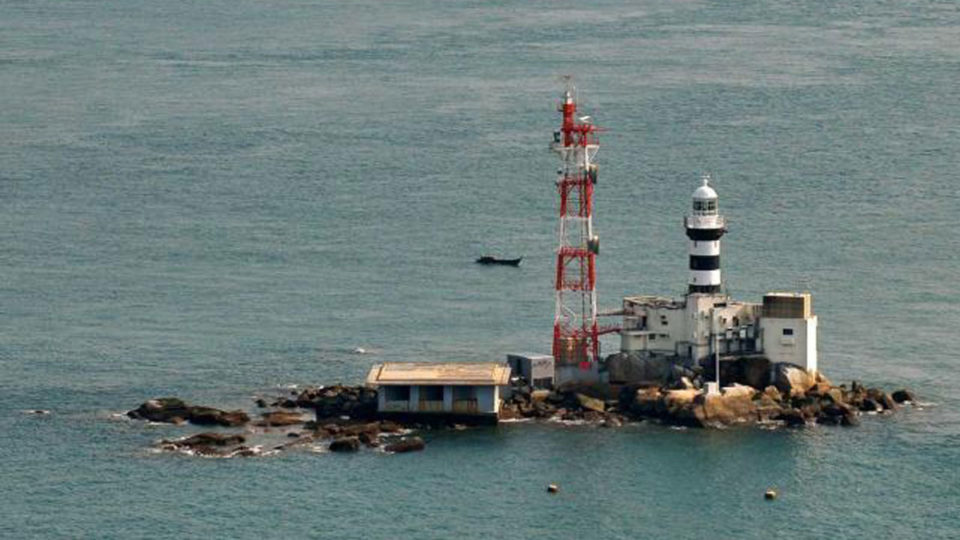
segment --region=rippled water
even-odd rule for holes
[[[960,204],[955,178],[960,152],[960,10],[952,2],[569,2],[0,1],[0,432],[0,536],[9,537],[517,537],[957,537],[958,533],[960,413],[953,390],[960,347],[960,275],[953,215]],[[603,242],[598,287],[602,307],[616,307],[624,294],[683,292],[687,251],[680,220],[701,171],[713,173],[731,231],[724,241],[724,278],[736,296],[754,300],[769,288],[810,288],[821,323],[821,365],[833,379],[915,389],[929,405],[887,417],[866,417],[858,429],[695,431],[643,425],[618,430],[514,424],[484,430],[427,434],[428,449],[416,455],[294,453],[257,459],[213,460],[147,453],[150,443],[190,429],[132,423],[110,416],[155,395],[177,395],[194,402],[249,408],[252,396],[299,383],[358,381],[374,360],[497,360],[510,350],[548,350],[551,324],[556,160],[545,148],[558,119],[553,108],[563,72],[577,75],[583,106],[604,128],[596,225]],[[477,267],[471,260],[486,251],[525,256],[521,269]],[[773,504],[761,497],[770,485],[783,493]],[[557,497],[543,493],[549,481],[562,485]],[[35,407],[53,411],[48,417],[22,414]]]

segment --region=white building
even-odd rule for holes
[[[684,222],[689,244],[689,277],[687,295],[678,299],[655,296],[631,296],[623,299],[623,321],[621,335],[621,352],[639,352],[673,358],[679,363],[693,365],[715,357],[753,355],[764,355],[773,362],[791,362],[814,372],[817,368],[817,319],[812,310],[812,299],[810,293],[768,293],[761,303],[734,301],[723,291],[720,264],[720,241],[726,230],[725,219],[718,213],[718,195],[705,177],[702,185],[692,195],[692,213]]]
[[[373,365],[367,377],[365,385],[378,388],[378,413],[384,416],[395,415],[423,415],[471,417],[496,421],[501,400],[499,387],[508,385],[511,371],[508,366],[496,362],[452,363],[388,363]]]

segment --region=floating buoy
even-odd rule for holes
[[[773,500],[777,498],[778,497],[778,493],[774,488],[770,488],[766,490],[764,495],[765,499],[769,500]]]
[[[558,493],[559,491],[559,486],[556,484],[549,484],[547,487],[547,492],[550,493]]]

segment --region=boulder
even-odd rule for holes
[[[741,384],[756,388],[763,388],[770,384],[770,368],[771,364],[770,360],[764,357],[742,357],[735,360],[723,362],[721,366],[721,383],[726,384]]]
[[[815,383],[815,377],[802,368],[793,364],[785,363],[776,363],[772,367],[773,377],[772,384],[784,394],[792,397],[803,396]]]
[[[733,385],[722,388],[722,395],[729,398],[740,397],[752,398],[757,391],[752,387],[734,383]]]
[[[701,394],[695,398],[693,411],[699,426],[722,425],[753,422],[757,419],[757,409],[751,398],[753,392],[747,393],[736,391],[731,393],[719,395],[709,395]]]
[[[576,397],[581,407],[585,409],[603,413],[605,410],[605,404],[603,400],[590,397],[577,392]]]
[[[774,385],[770,385],[765,388],[762,395],[775,402],[780,402],[782,399],[782,395],[778,389]]]
[[[368,447],[376,447],[380,445],[379,435],[375,432],[363,431],[358,436],[358,440],[363,444]]]
[[[188,408],[188,414],[186,418],[189,422],[198,425],[217,425],[227,427],[235,427],[244,425],[250,420],[249,416],[244,412],[239,410],[229,411],[225,411],[209,407],[197,406],[193,406]]]
[[[866,396],[873,399],[878,403],[886,410],[896,410],[897,404],[889,394],[878,388],[871,388],[866,390]]]
[[[672,375],[673,362],[663,357],[655,357],[635,352],[627,353],[620,352],[609,356],[606,360],[606,366],[610,381],[617,383],[652,383],[663,384],[668,383]]]
[[[530,393],[530,400],[535,401],[543,401],[547,399],[551,393],[550,390],[542,389],[538,389],[540,390],[535,390]]]
[[[386,445],[384,448],[385,451],[395,453],[402,453],[416,451],[422,451],[425,447],[425,442],[420,437],[414,436],[412,437],[405,437],[399,440]]]
[[[915,402],[916,398],[914,394],[910,391],[906,389],[901,389],[893,392],[891,396],[896,403],[901,404],[907,402]]]
[[[161,444],[173,446],[179,448],[186,448],[209,447],[215,446],[222,447],[243,444],[246,438],[238,434],[227,434],[208,432],[193,435],[182,439],[172,440],[164,440]]]
[[[304,419],[300,413],[289,412],[285,411],[271,411],[263,414],[261,420],[257,422],[257,426],[266,426],[277,427],[295,425],[304,423]]]
[[[799,409],[793,408],[785,408],[781,413],[777,419],[784,422],[789,427],[801,427],[806,425],[807,419]]]
[[[659,389],[653,388],[645,388],[637,390],[633,402],[630,406],[631,411],[638,416],[647,417],[658,417],[665,408],[663,401],[663,396]]]
[[[356,437],[341,437],[343,438],[338,438],[332,441],[329,446],[329,450],[335,452],[355,452],[359,450],[360,446],[360,440]]]
[[[861,411],[868,412],[879,412],[883,410],[882,406],[872,398],[868,397],[864,397],[859,403],[858,407]]]
[[[157,422],[174,423],[181,423],[185,420],[198,425],[216,425],[228,427],[234,427],[246,424],[251,419],[244,411],[225,411],[211,407],[197,406],[190,406],[181,399],[168,397],[169,398],[157,398],[146,401],[137,408],[126,413],[129,417]]]
[[[183,400],[173,397],[167,397],[163,398],[157,398],[146,401],[137,408],[126,413],[128,417],[156,422],[171,422],[173,418],[185,418],[188,414],[188,406]]]

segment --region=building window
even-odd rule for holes
[[[784,328],[782,332],[783,334],[783,336],[793,336],[794,334],[793,329],[791,328]]]
[[[428,386],[420,386],[419,399],[421,401],[443,401],[444,397],[444,387],[437,385],[432,385]]]
[[[409,401],[410,397],[410,386],[385,386],[384,389],[386,401]]]
[[[651,341],[656,340],[656,334],[651,334],[650,333],[649,338]]]

